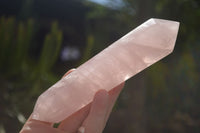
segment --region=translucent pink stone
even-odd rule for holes
[[[154,63],[158,61],[172,52],[173,50],[176,39],[179,26],[179,22],[157,19],[150,19],[144,23],[136,28],[101,52],[79,67],[75,71],[71,73],[67,76],[59,81],[42,94],[39,97],[35,106],[33,113],[33,119],[50,122],[59,122],[74,113],[88,104],[92,102],[94,94],[99,90],[104,89],[108,91]]]

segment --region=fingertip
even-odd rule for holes
[[[106,105],[104,104],[108,101],[109,97],[109,94],[106,90],[102,89],[102,90],[97,91],[94,97],[93,103],[100,105]]]
[[[100,89],[102,90],[98,90],[95,95],[95,97],[107,97],[108,95],[108,91],[104,90],[106,89]]]
[[[73,68],[71,69],[64,74],[62,78],[66,77],[66,76],[77,69]]]

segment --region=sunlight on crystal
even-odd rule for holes
[[[126,75],[124,79],[124,81],[125,81],[131,77],[128,75]]]
[[[156,23],[154,19],[150,19],[149,23],[144,23],[140,26],[147,27],[149,27],[151,25],[157,24]]]
[[[151,65],[152,63],[156,61],[157,60],[153,60],[153,59],[148,57],[144,57],[143,60],[145,63],[146,65],[147,63],[147,66]]]

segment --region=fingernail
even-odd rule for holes
[[[67,75],[77,69],[74,68],[72,69],[71,69],[64,74],[62,78],[66,77]]]

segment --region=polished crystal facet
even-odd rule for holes
[[[59,122],[82,108],[91,102],[92,102],[94,95],[98,90],[103,89],[109,91],[113,88],[154,63],[158,61],[172,52],[173,50],[176,39],[179,26],[179,22],[157,19],[150,19],[144,23],[124,36],[120,39],[79,67],[74,71],[64,78],[59,81],[51,87],[41,95],[39,97],[35,106],[32,117],[34,119],[50,122]]]

